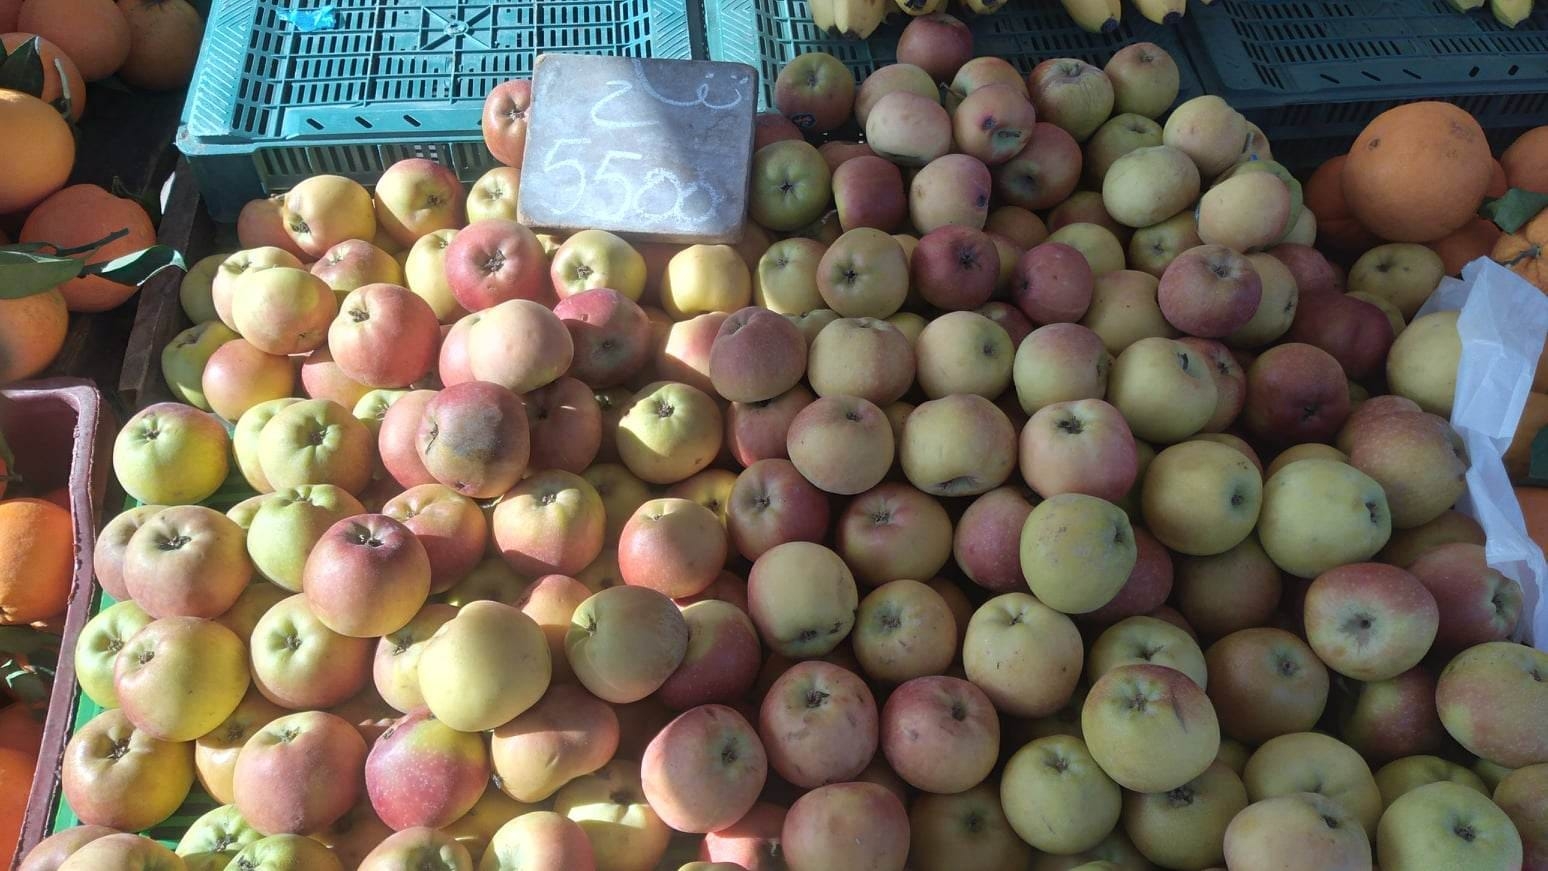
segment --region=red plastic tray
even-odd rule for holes
[[[74,574],[61,637],[61,650],[36,770],[16,856],[18,861],[47,833],[53,799],[60,786],[60,760],[71,729],[76,683],[71,652],[88,617],[94,584],[93,551],[111,463],[111,446],[117,427],[97,388],[89,381],[73,378],[57,378],[19,383],[0,390],[0,428],[16,458],[16,467],[28,474],[29,481],[43,492],[67,486],[75,543]]]

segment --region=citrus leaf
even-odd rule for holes
[[[114,196],[131,200],[142,207],[151,219],[153,224],[159,226],[161,218],[161,205],[158,197],[152,192],[138,192],[131,190],[120,177],[114,176],[111,185],[111,191]]]
[[[1530,447],[1528,475],[1521,483],[1529,486],[1548,487],[1548,427],[1538,431],[1533,438]]]
[[[55,253],[62,256],[78,255],[92,252],[120,238],[127,236],[129,232],[127,228],[121,228],[100,239],[86,244],[69,248],[59,248],[49,243],[42,243],[55,249]]]
[[[1479,211],[1480,215],[1492,221],[1506,233],[1514,233],[1548,207],[1548,194],[1537,193],[1513,188],[1503,196],[1486,202]]]
[[[168,245],[155,245],[106,262],[86,266],[82,274],[100,276],[115,283],[138,286],[163,269],[171,267],[186,269],[185,261],[181,254]]]
[[[0,299],[20,299],[50,290],[80,275],[84,266],[81,261],[70,257],[44,254],[34,251],[16,250],[25,246],[0,248]]]
[[[10,657],[20,654],[30,657],[36,654],[59,650],[59,638],[26,626],[0,626],[0,651]]]
[[[45,80],[43,64],[38,49],[38,38],[34,37],[25,41],[7,55],[0,45],[0,88],[15,90],[37,97],[41,97]]]

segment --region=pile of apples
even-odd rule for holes
[[[1513,642],[1523,591],[1486,563],[1480,527],[1455,509],[1469,461],[1448,424],[1460,348],[1455,313],[1413,317],[1442,275],[1417,245],[1373,251],[1345,273],[1312,248],[1316,222],[1261,134],[1217,97],[1177,100],[1177,67],[1153,44],[1124,48],[1103,71],[1071,59],[1045,61],[1027,79],[944,30],[859,83],[831,56],[803,55],[776,82],[776,111],[759,117],[748,230],[738,245],[637,245],[600,230],[548,239],[506,218],[517,185],[509,167],[466,194],[449,171],[421,160],[394,165],[372,194],[345,178],[317,177],[243,214],[243,251],[205,263],[183,287],[197,326],[167,349],[168,385],[186,401],[146,407],[118,434],[113,467],[138,507],[107,525],[94,556],[102,588],[118,601],[88,624],[75,655],[82,690],[106,709],[69,741],[63,794],[85,826],[55,835],[24,867],[536,869],[1372,868],[1510,869],[1548,864],[1548,655]],[[529,90],[515,82],[491,97],[491,150],[519,163]],[[192,826],[176,852],[134,835],[173,815],[196,782],[222,806]],[[234,470],[258,494],[223,512],[204,506]],[[856,117],[867,139],[812,145]]]

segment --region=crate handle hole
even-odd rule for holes
[[[314,118],[307,118],[306,123],[314,129],[319,130],[325,129],[323,125]]]
[[[1475,66],[1470,69],[1468,76],[1470,78],[1474,78],[1480,73],[1480,67]]]
[[[1342,84],[1341,80],[1326,73],[1321,73],[1320,77],[1332,84]]]
[[[403,118],[405,122],[416,128],[421,127],[421,123],[412,116],[410,115],[404,115]]]
[[[1407,69],[1402,70],[1406,75],[1415,80],[1421,80],[1424,78],[1414,71]]]
[[[1520,68],[1516,65],[1513,65],[1507,69],[1507,75],[1514,76],[1516,75]]]
[[[357,115],[354,120],[363,127],[369,129],[373,128],[373,126],[366,118]]]

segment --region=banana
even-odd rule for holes
[[[834,0],[808,0],[811,16],[814,24],[817,28],[825,33],[835,31]]]
[[[1496,20],[1503,25],[1512,28],[1531,15],[1533,0],[1489,0],[1491,12]]]
[[[1465,13],[1483,6],[1488,0],[1447,0],[1448,4],[1454,9],[1459,12]]]
[[[1168,25],[1178,23],[1186,12],[1186,0],[1134,0],[1134,5],[1145,18],[1155,23]]]
[[[992,14],[1004,7],[1006,0],[962,0],[963,7],[968,11],[974,14],[983,15]]]
[[[1121,11],[1113,0],[1060,0],[1066,11],[1078,26],[1087,32],[1096,33],[1110,32],[1118,27],[1121,19]]]
[[[883,0],[833,0],[834,25],[843,37],[864,39],[869,37],[882,22],[891,4]]]
[[[946,7],[946,0],[894,0],[898,9],[909,16],[920,16],[940,12]]]

